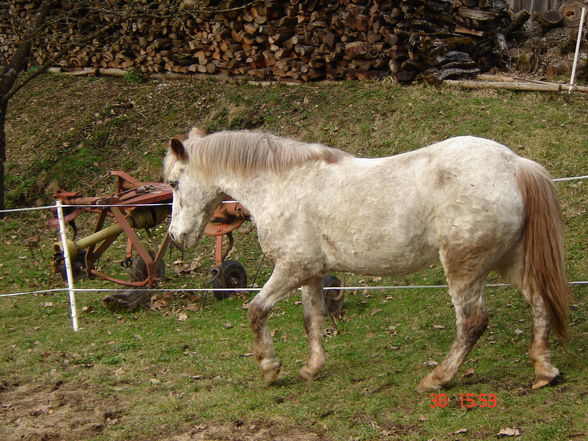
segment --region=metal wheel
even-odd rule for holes
[[[86,261],[85,263],[86,250],[81,250],[75,259],[72,263],[72,274],[75,281],[85,277],[86,275]],[[62,276],[63,280],[67,280],[65,260],[62,252],[60,259],[59,257],[57,269]]]
[[[232,288],[247,288],[247,275],[243,266],[238,262],[234,260],[225,260],[220,267],[212,271],[215,277],[212,281],[212,286],[217,289]],[[214,297],[219,300],[223,300],[236,292],[228,291],[213,291]]]
[[[132,256],[131,264],[129,270],[131,281],[142,281],[146,279],[148,275],[147,269],[147,265],[138,253],[137,253]],[[164,278],[165,274],[165,264],[162,258],[157,266],[155,275],[162,279]],[[155,259],[156,255],[156,252],[152,250],[147,250],[152,258]]]
[[[326,311],[326,315],[332,317],[336,317],[341,315],[343,307],[344,298],[344,294],[343,290],[330,289],[328,290],[323,290],[323,296],[325,303]],[[341,287],[342,283],[340,279],[332,275],[326,275],[323,279],[323,287]]]

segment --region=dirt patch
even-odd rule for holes
[[[0,441],[83,441],[98,435],[115,425],[124,417],[123,407],[116,397],[100,397],[83,385],[58,382],[53,384],[37,382],[18,382],[2,381],[0,385]],[[320,434],[269,422],[248,422],[237,420],[230,423],[213,422],[194,426],[187,432],[154,436],[151,441],[258,441],[278,438],[282,441],[321,441],[329,439]]]
[[[91,392],[89,388],[79,385],[70,385],[60,382],[53,384],[44,384],[35,382],[25,383],[9,382],[5,381],[0,384],[0,439],[7,441],[39,441],[62,440],[74,441],[87,439],[104,431],[108,426],[117,424],[123,414],[115,398],[103,397],[98,397]]]
[[[293,441],[324,441],[330,439],[323,434],[306,431],[296,427],[287,428],[281,424],[274,424],[266,422],[261,422],[249,423],[238,420],[230,424],[207,424],[194,426],[192,429],[182,434],[178,434],[168,437],[157,438],[156,441],[263,441],[268,440]]]

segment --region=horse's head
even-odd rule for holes
[[[187,142],[188,148],[178,138],[172,138],[169,149],[164,162],[164,178],[171,186],[173,190],[172,218],[169,229],[169,234],[172,241],[182,248],[187,248],[195,245],[201,237],[205,227],[223,196],[219,190],[200,174],[190,159],[190,152],[194,152],[201,134],[191,133]]]

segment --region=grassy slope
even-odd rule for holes
[[[556,349],[555,362],[566,374],[563,384],[530,393],[531,371],[526,353],[530,331],[529,313],[520,295],[509,289],[489,289],[488,300],[492,315],[491,325],[463,369],[474,368],[474,377],[458,378],[447,392],[451,403],[446,409],[430,409],[428,397],[413,393],[414,384],[430,369],[423,364],[428,360],[441,360],[454,335],[454,319],[449,300],[442,292],[428,290],[349,293],[346,304],[348,321],[339,326],[339,334],[325,339],[329,360],[324,376],[311,385],[298,379],[296,373],[307,353],[296,297],[277,308],[272,318],[277,348],[285,363],[283,378],[274,388],[261,385],[253,359],[242,356],[251,350],[241,299],[210,303],[202,310],[194,311],[193,294],[167,296],[164,310],[114,315],[102,308],[99,294],[80,295],[82,332],[73,335],[68,327],[65,295],[0,299],[0,328],[4,337],[0,347],[0,377],[26,384],[35,376],[41,384],[60,383],[87,388],[96,401],[115,398],[122,410],[120,420],[95,436],[99,439],[156,439],[202,424],[225,426],[271,425],[272,433],[311,432],[328,439],[492,439],[504,427],[519,427],[525,439],[565,439],[586,436],[585,406],[587,367],[586,288],[574,288],[572,359]],[[416,148],[450,136],[469,134],[492,138],[545,165],[555,177],[582,175],[588,170],[588,117],[585,98],[500,91],[467,91],[418,87],[402,88],[382,83],[349,83],[267,87],[210,82],[128,83],[122,80],[44,76],[12,102],[8,135],[10,204],[17,206],[48,202],[51,191],[58,186],[91,194],[110,191],[113,182],[103,174],[109,169],[123,169],[143,180],[157,180],[167,138],[198,124],[209,130],[261,128],[299,139],[326,143],[365,156],[389,155]],[[0,269],[0,291],[8,292],[60,284],[50,278],[37,252],[34,260],[21,240],[39,233],[46,258],[55,233],[43,227],[37,213],[11,217],[1,223],[3,247]],[[587,279],[586,181],[557,184],[566,218],[570,279]],[[197,287],[206,285],[213,243],[207,242],[182,257],[188,262],[197,259],[201,267],[184,277],[174,276],[165,286]],[[253,228],[238,230],[234,257],[243,263],[252,277],[260,261]],[[432,284],[444,282],[439,267],[421,274],[396,280],[341,275],[347,284]],[[459,393],[497,393],[498,408],[463,411],[456,400]],[[272,267],[262,261],[258,283],[263,282]],[[81,286],[106,287],[107,283],[85,281]],[[119,254],[103,261],[115,267]],[[170,274],[183,265],[179,263],[167,267]],[[177,321],[180,313],[188,314],[186,321]],[[463,427],[468,433],[451,435]],[[181,258],[177,252],[168,262]]]

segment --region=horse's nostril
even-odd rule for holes
[[[171,232],[169,232],[169,236],[174,245],[180,248],[182,248],[182,244],[181,242],[175,234]]]

